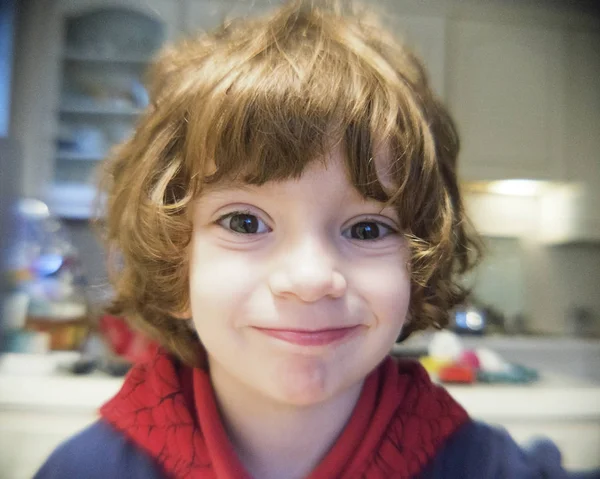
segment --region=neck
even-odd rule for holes
[[[308,475],[319,463],[336,441],[350,417],[362,390],[362,382],[328,400],[310,406],[298,406],[283,404],[266,397],[250,387],[241,384],[216,365],[211,365],[211,377],[217,401],[225,428],[236,452],[247,471],[254,477],[265,479],[299,479]]]

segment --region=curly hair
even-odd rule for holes
[[[130,323],[161,343],[188,364],[201,365],[201,341],[180,315],[189,308],[188,265],[193,203],[206,185],[228,179],[257,185],[301,176],[306,166],[337,143],[344,147],[348,174],[354,186],[365,197],[389,203],[397,209],[410,252],[411,298],[403,336],[431,326],[442,329],[448,322],[448,311],[466,296],[458,277],[473,267],[479,255],[478,240],[466,219],[455,173],[460,139],[450,116],[431,89],[421,61],[365,13],[349,13],[340,8],[296,0],[263,17],[233,21],[163,49],[149,71],[150,104],[141,117],[132,137],[117,148],[104,164],[103,189],[107,199],[102,220],[115,296],[109,311],[127,317]],[[382,144],[386,150],[386,176],[392,179],[393,187],[381,184],[375,153]]]

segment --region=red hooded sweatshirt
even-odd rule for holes
[[[417,363],[405,361],[398,362],[388,357],[367,377],[360,397],[348,423],[337,441],[307,479],[357,478],[378,479],[393,477],[411,477],[419,474],[433,458],[440,447],[453,432],[468,420],[468,414],[450,396],[444,389],[433,384],[425,370]],[[158,351],[151,361],[136,366],[130,372],[121,391],[100,410],[103,418],[149,454],[161,467],[166,477],[176,479],[191,478],[246,479],[250,478],[234,452],[221,421],[209,375],[203,369],[194,369],[181,365],[163,351]]]

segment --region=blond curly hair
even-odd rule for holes
[[[142,115],[132,137],[118,147],[104,165],[102,189],[107,198],[102,221],[115,297],[110,309],[164,345],[186,363],[197,366],[202,364],[201,340],[180,316],[189,308],[189,248],[192,231],[191,209],[204,186],[227,178],[258,185],[269,181],[300,177],[308,164],[328,151],[333,141],[343,144],[350,181],[363,196],[392,204],[398,211],[410,250],[411,300],[403,336],[430,326],[441,328],[447,324],[449,310],[466,296],[457,279],[474,265],[479,253],[477,238],[468,227],[457,182],[456,163],[460,140],[449,114],[432,91],[422,64],[412,53],[364,13],[347,13],[343,8],[295,0],[263,17],[229,22],[214,31],[186,39],[163,50],[149,72],[150,105]],[[373,159],[377,145],[385,145],[389,159],[386,169],[395,187],[382,186]]]

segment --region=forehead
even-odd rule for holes
[[[394,193],[394,191],[397,187],[397,180],[394,176],[394,159],[392,155],[392,151],[389,143],[382,143],[375,145],[373,153],[373,160],[377,178],[385,192],[391,197]]]
[[[296,167],[291,168],[287,175],[270,176],[268,171],[263,171],[258,174],[251,172],[244,174],[237,171],[234,175],[220,174],[216,165],[212,164],[207,169],[208,173],[205,177],[202,193],[217,193],[229,190],[236,190],[250,192],[256,192],[258,188],[267,189],[289,187],[300,181],[315,183],[316,193],[343,187],[357,193],[365,199],[369,199],[370,195],[366,193],[365,186],[369,183],[377,182],[389,197],[393,196],[397,183],[393,173],[394,169],[391,151],[388,145],[384,144],[379,145],[373,149],[373,154],[368,157],[350,159],[345,145],[340,141],[323,154],[317,156],[304,164],[300,170]],[[367,171],[372,169],[374,178],[367,178]],[[256,177],[261,177],[261,181],[255,181]]]

